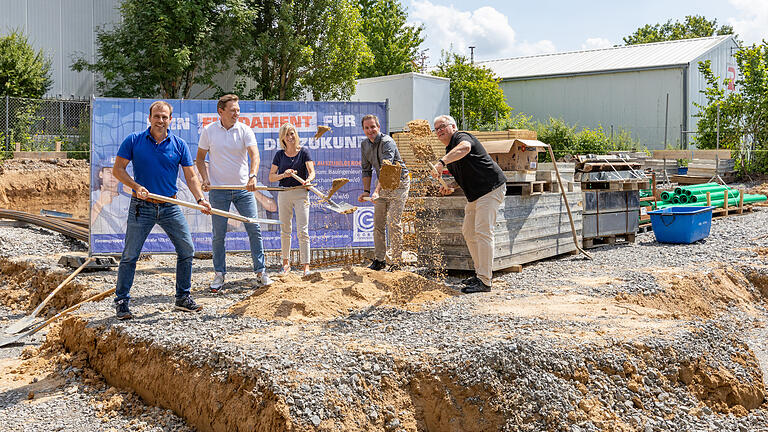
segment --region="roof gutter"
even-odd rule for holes
[[[569,73],[525,76],[521,77],[502,78],[500,82],[507,82],[540,79],[559,78],[563,78],[584,76],[616,73],[635,72],[640,71],[657,70],[681,68],[688,68],[688,63],[682,63],[680,64],[664,65],[660,66],[640,67],[620,69],[612,69],[596,71],[581,72]]]

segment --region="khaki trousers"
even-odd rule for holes
[[[462,232],[472,258],[477,276],[485,285],[492,286],[494,239],[493,231],[496,223],[497,213],[504,200],[507,185],[503,185],[472,202],[468,202],[465,207],[465,214],[462,227]]]
[[[304,189],[295,189],[293,190],[280,191],[278,194],[278,205],[279,219],[281,223],[281,255],[282,259],[290,259],[290,255],[292,224],[292,218],[295,211],[301,264],[308,264],[310,261],[310,240],[308,228],[309,214],[310,206],[308,196],[308,191]]]
[[[387,261],[393,264],[402,264],[402,226],[401,217],[408,195],[410,187],[410,176],[408,176],[400,181],[400,188],[388,190],[381,187],[379,197],[374,203],[374,225],[373,229],[374,245],[374,255],[376,260]],[[385,228],[389,238],[390,248],[389,255],[387,252],[387,246],[386,239]]]

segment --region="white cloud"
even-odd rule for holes
[[[759,43],[764,39],[768,39],[768,3],[764,0],[730,0],[730,4],[738,11],[738,16],[734,18],[728,18],[729,24],[733,26],[735,32],[743,42],[749,45],[755,43]]]
[[[509,23],[509,18],[492,7],[484,6],[472,11],[461,11],[452,6],[435,5],[428,0],[412,0],[409,10],[409,17],[413,24],[423,24],[425,40],[422,48],[429,48],[430,63],[436,64],[439,60],[441,50],[449,50],[469,56],[469,46],[475,46],[475,60],[485,60],[553,52],[555,48],[551,41],[544,40],[530,43],[526,41],[518,43],[516,39],[516,33]]]
[[[596,37],[598,38],[588,38],[581,46],[581,50],[587,50],[609,48],[614,45],[607,39],[603,38]]]

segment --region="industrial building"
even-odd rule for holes
[[[612,129],[624,128],[631,131],[634,138],[652,150],[670,147],[687,147],[695,133],[698,109],[695,104],[703,104],[707,101],[701,92],[708,86],[698,68],[699,62],[709,60],[714,74],[730,81],[728,91],[734,91],[733,81],[737,73],[734,55],[738,45],[733,35],[702,38],[523,57],[478,63],[491,69],[501,80],[500,84],[507,102],[515,111],[531,115],[537,120],[544,121],[551,117],[560,118],[570,124],[593,128],[602,125],[608,135]]]

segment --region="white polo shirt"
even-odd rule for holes
[[[249,170],[247,147],[257,146],[255,135],[251,128],[238,121],[229,130],[225,129],[219,120],[205,127],[199,140],[198,147],[209,152],[209,165],[208,169],[211,185],[243,185],[248,182]]]

